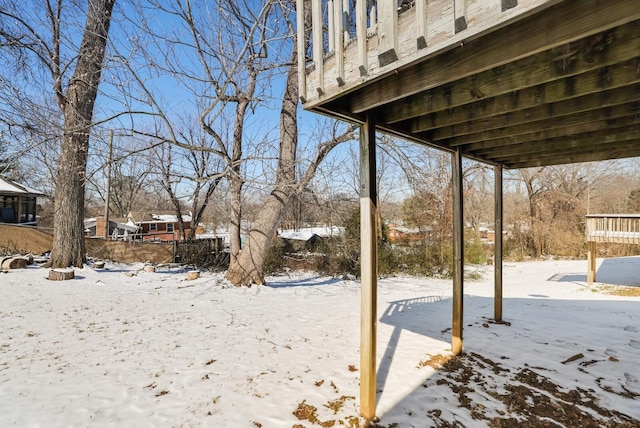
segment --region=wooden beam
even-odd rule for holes
[[[599,108],[603,100],[614,100],[618,98],[628,98],[627,88],[640,82],[640,77],[629,72],[630,80],[617,80],[615,84],[605,89],[595,90],[579,83],[573,93],[565,94],[543,85],[527,88],[511,93],[483,99],[470,104],[432,113],[397,124],[416,132],[426,131],[498,116],[525,110],[536,113],[538,117],[544,115],[545,111],[538,107],[552,105],[555,111],[564,111],[568,114],[577,107],[582,111]],[[581,80],[583,76],[577,76],[576,79]],[[529,110],[537,107],[539,110]],[[554,81],[551,85],[556,86]]]
[[[448,145],[467,144],[510,136],[514,132],[515,126],[519,127],[517,133],[522,134],[535,131],[534,122],[546,120],[550,121],[571,120],[573,125],[585,122],[579,117],[591,115],[593,121],[599,119],[595,116],[606,107],[610,109],[610,117],[621,117],[627,115],[634,110],[633,103],[638,102],[638,97],[632,90],[638,86],[632,85],[617,92],[618,98],[608,99],[605,93],[596,93],[592,96],[572,102],[569,100],[558,103],[541,105],[541,106],[477,120],[436,129],[422,134],[429,140],[437,141],[441,140]],[[451,139],[461,137],[457,143]]]
[[[376,225],[377,217],[376,160],[375,129],[375,121],[372,116],[368,116],[366,122],[360,129],[360,213],[361,235],[361,313],[360,384],[360,414],[369,421],[375,417],[376,394],[376,358],[377,314],[377,229]]]
[[[620,159],[632,157],[640,157],[640,138],[633,141],[626,142],[624,147],[621,147],[620,143],[612,143],[609,150],[602,150],[582,151],[576,150],[571,153],[566,153],[562,155],[555,154],[547,156],[544,151],[539,155],[515,157],[504,161],[504,165],[509,168],[524,168],[565,164],[607,160]]]
[[[493,152],[499,148],[506,148],[507,152],[509,151],[509,146],[514,146],[520,144],[546,141],[556,138],[565,138],[571,136],[577,138],[581,134],[604,133],[609,135],[613,131],[620,131],[636,125],[640,125],[640,118],[637,114],[633,114],[620,117],[610,117],[606,118],[607,111],[598,110],[599,118],[595,120],[563,126],[561,122],[553,122],[557,127],[547,126],[547,121],[534,122],[540,125],[540,130],[528,133],[511,135],[507,137],[483,141],[483,142],[469,144],[464,146],[465,153],[484,154],[488,154]]]
[[[573,0],[564,1],[552,6],[540,13],[529,16],[506,27],[469,41],[434,58],[406,69],[394,70],[393,78],[381,79],[357,91],[357,96],[350,97],[351,105],[349,111],[359,113],[440,85],[464,78],[579,39],[635,20],[640,19],[640,10],[636,0],[617,0],[614,5],[598,0]],[[544,36],[539,32],[544,28]],[[396,85],[398,81],[402,82],[401,86]],[[387,4],[384,0],[381,5]]]
[[[636,60],[640,51],[640,36],[637,31],[638,22],[632,22],[621,27],[588,37],[575,42],[512,62],[454,82],[423,91],[387,105],[387,114],[378,118],[379,122],[392,123],[443,110],[447,110],[481,100],[528,89],[533,94],[525,93],[509,99],[510,105],[515,106],[529,99],[540,100],[540,93],[549,95],[548,103],[584,94],[586,89],[595,87],[601,89],[604,83],[611,87],[610,79],[611,72],[604,68],[620,63]],[[589,72],[593,72],[572,83],[573,88],[583,94],[567,93],[564,82],[567,77],[580,75]],[[603,82],[604,74],[608,78]]]
[[[640,80],[640,76],[637,70],[639,60],[635,59],[603,68],[590,71],[572,78],[558,80],[505,95],[500,95],[496,103],[500,111],[494,112],[481,109],[472,104],[465,107],[467,118],[451,125],[461,125],[468,123],[476,124],[469,119],[506,114],[513,112],[520,111],[591,95],[602,92],[637,84]],[[413,132],[418,132],[435,128],[442,129],[442,124],[435,125],[429,117],[421,117],[412,121],[410,125]],[[550,112],[541,110],[539,115],[548,117]],[[483,100],[477,102],[479,107],[488,104]],[[459,134],[464,128],[463,126],[457,126],[456,129]],[[473,129],[473,125],[468,125],[466,129]],[[446,131],[437,131],[445,135]]]
[[[494,242],[494,320],[497,322],[502,322],[503,284],[502,267],[503,269],[503,176],[503,168],[501,164],[494,167],[494,229],[495,233]]]
[[[588,249],[588,259],[587,282],[590,287],[596,279],[596,241],[587,241]]]
[[[453,202],[453,299],[452,342],[452,351],[455,355],[459,355],[462,351],[463,347],[463,306],[464,284],[464,229],[463,206],[463,189],[462,152],[459,147],[452,155],[452,180]]]
[[[596,133],[588,133],[580,135],[554,138],[549,140],[520,144],[513,146],[507,146],[490,153],[485,153],[477,156],[481,158],[487,157],[497,162],[505,161],[514,157],[528,157],[537,156],[543,153],[547,157],[562,156],[568,154],[574,154],[579,151],[596,151],[605,150],[615,144],[616,149],[634,149],[635,142],[640,138],[640,123],[633,127],[622,130],[612,129],[609,132],[603,131]]]

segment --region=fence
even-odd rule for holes
[[[174,261],[180,263],[193,265],[200,268],[206,268],[220,266],[224,264],[227,260],[227,255],[223,250],[223,243],[222,238],[209,238],[205,239],[201,239],[182,241],[174,241],[173,247],[174,253]]]

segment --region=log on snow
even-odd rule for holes
[[[3,259],[1,263],[1,268],[4,270],[15,269],[26,268],[28,263],[28,259],[24,257],[20,256],[21,257],[12,257]]]

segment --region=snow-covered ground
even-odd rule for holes
[[[306,427],[317,426],[361,426],[358,416],[359,343],[359,282],[305,274],[271,277],[267,287],[237,288],[227,286],[220,274],[204,273],[199,280],[186,281],[186,272],[175,270],[141,271],[142,266],[108,264],[106,270],[80,269],[73,281],[53,282],[45,279],[48,271],[34,267],[0,274],[0,426],[114,426]],[[504,269],[504,324],[493,324],[493,270],[485,270],[483,280],[465,283],[465,356],[445,362],[450,355],[451,281],[419,278],[381,278],[378,302],[378,405],[379,427],[431,427],[447,423],[468,426],[502,426],[524,421],[523,426],[555,420],[559,425],[572,426],[586,416],[602,426],[640,426],[640,297],[612,296],[586,286],[586,260],[507,263]],[[598,280],[616,285],[640,286],[640,257],[598,260]],[[542,409],[536,417],[532,408]]]

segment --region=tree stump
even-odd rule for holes
[[[143,270],[146,272],[150,272],[151,273],[155,272],[156,268],[153,266],[152,266],[146,265],[148,266],[144,266]]]
[[[58,268],[50,270],[48,279],[50,280],[57,281],[73,279],[74,277],[74,270],[71,268]]]
[[[28,259],[20,256],[21,257],[15,257],[5,258],[1,263],[1,268],[4,270],[26,268],[28,263]]]
[[[188,271],[187,274],[187,280],[193,280],[198,279],[200,275],[200,271],[194,270],[192,271]]]
[[[93,268],[96,269],[103,269],[105,266],[105,262],[103,261],[96,261],[95,263],[94,261]]]

